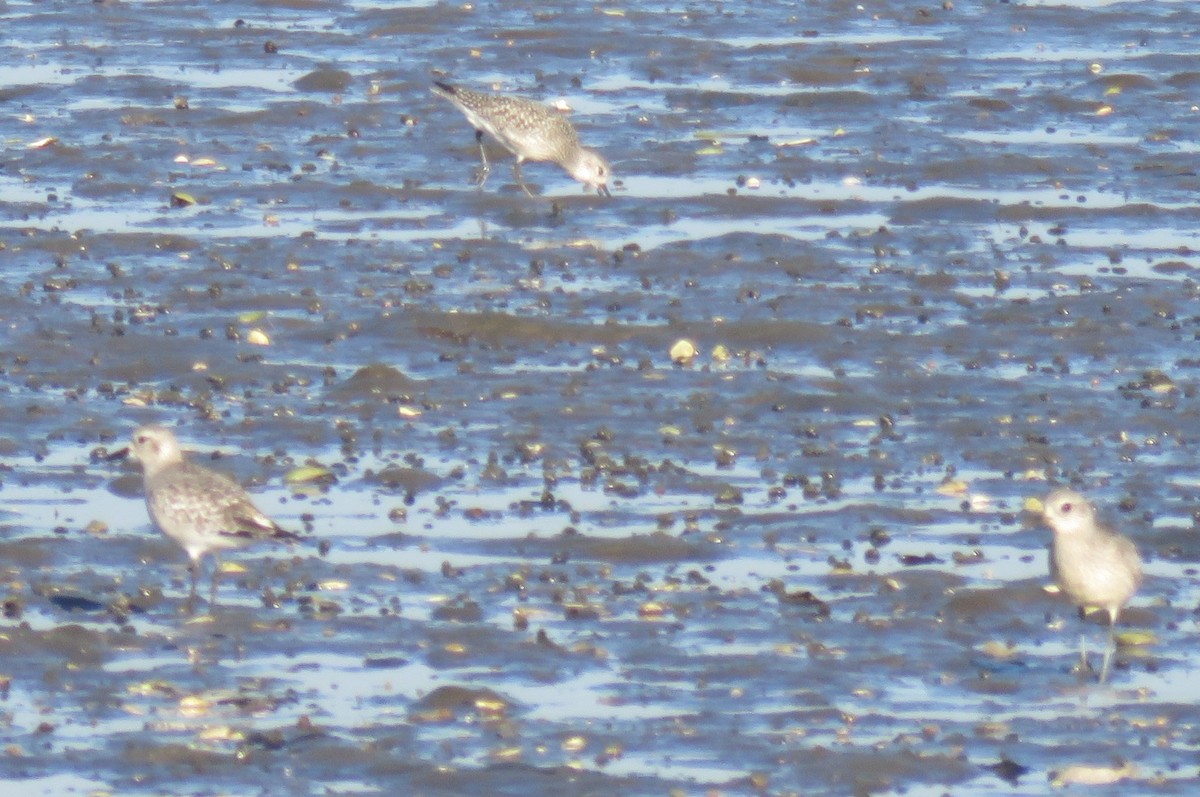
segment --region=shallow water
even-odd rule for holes
[[[1190,3],[809,4],[661,5],[163,3],[5,3],[0,80],[4,158],[0,170],[0,563],[4,576],[0,661],[0,784],[20,794],[1044,794],[1056,770],[1133,763],[1137,782],[1092,787],[1088,793],[1190,793],[1197,772],[1196,613],[1198,234],[1196,11]],[[243,479],[265,510],[315,543],[230,556],[245,572],[222,575],[218,607],[187,616],[185,555],[147,522],[136,467],[104,459],[141,422],[172,424],[197,456]],[[1080,485],[1142,548],[1148,577],[1124,620],[1153,641],[1122,650],[1110,685],[1073,673],[1082,628],[1095,655],[1105,631],[1045,590],[1047,532],[1021,507],[1055,482]],[[470,184],[479,157],[466,120],[427,89],[438,78],[570,103],[583,139],[614,162],[614,198],[593,197],[550,164],[523,168],[538,197],[521,194],[502,152],[483,191]],[[324,491],[289,490],[282,477],[308,461],[331,467],[338,480]],[[682,338],[700,349],[694,362],[676,365],[668,352]]]

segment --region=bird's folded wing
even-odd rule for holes
[[[300,540],[299,536],[281,527],[251,504],[243,503],[228,508],[226,515],[228,520],[227,527],[220,532],[224,536],[234,536],[244,538],[270,538],[288,541]]]

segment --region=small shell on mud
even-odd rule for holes
[[[1139,629],[1133,629],[1116,633],[1115,638],[1117,645],[1122,648],[1147,646],[1157,644],[1158,638],[1152,631]]]
[[[292,469],[284,475],[283,480],[286,484],[302,484],[316,482],[327,482],[336,481],[336,477],[329,468],[319,465],[304,465]]]
[[[508,703],[501,698],[479,697],[474,702],[474,707],[482,713],[490,715],[501,715],[508,709]]]
[[[1057,788],[1061,788],[1072,784],[1095,785],[1104,785],[1118,782],[1124,779],[1136,776],[1137,770],[1135,766],[1127,762],[1118,767],[1111,766],[1071,765],[1059,771],[1050,773],[1051,785]]]
[[[179,704],[179,711],[182,715],[193,717],[202,716],[208,713],[211,707],[210,701],[198,695],[188,695],[180,699]]]
[[[982,722],[975,726],[974,731],[976,735],[981,737],[995,740],[1002,739],[1012,733],[1012,725],[1006,722],[993,720]]]
[[[48,136],[36,140],[27,144],[27,148],[32,149],[41,149],[52,145],[58,142],[58,138],[50,136]]]
[[[573,735],[564,739],[562,743],[562,749],[569,752],[578,752],[584,749],[588,743],[586,737],[579,735]]]
[[[972,511],[983,511],[988,509],[992,506],[992,501],[991,497],[983,494],[970,494],[967,500]]]
[[[221,741],[241,741],[246,738],[245,733],[229,726],[214,726],[202,729],[197,735],[197,738],[203,741],[208,741],[212,742]]]
[[[265,332],[258,328],[254,328],[247,333],[246,339],[247,343],[254,345],[265,346],[269,346],[271,343],[269,336]]]
[[[670,348],[669,353],[672,361],[678,364],[684,365],[689,364],[694,360],[698,353],[698,349],[690,340],[684,339],[680,339]]]
[[[969,487],[969,483],[963,480],[953,479],[948,479],[940,484],[934,490],[939,494],[945,496],[957,497],[965,494]]]
[[[499,762],[518,762],[523,758],[524,752],[524,748],[520,746],[510,746],[489,751],[488,756],[489,760]]]
[[[416,408],[407,406],[400,406],[397,411],[399,416],[406,418],[414,418],[422,416],[422,411]]]
[[[638,616],[644,619],[657,619],[662,617],[665,613],[665,608],[662,604],[651,601],[642,604],[638,609]]]
[[[170,695],[178,693],[175,686],[165,680],[157,679],[141,682],[128,686],[126,690],[129,694],[137,696],[153,696]]]
[[[1000,641],[992,640],[983,644],[980,649],[983,654],[991,658],[1000,660],[1009,659],[1016,655],[1015,649],[1010,645]]]
[[[736,462],[738,454],[737,449],[721,444],[717,444],[713,446],[715,464],[719,467],[725,468],[732,467]]]
[[[718,344],[713,350],[711,354],[712,359],[716,362],[723,363],[729,361],[732,357],[732,356],[727,347],[722,344]]]

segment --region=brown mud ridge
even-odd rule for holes
[[[0,707],[2,790],[16,794],[829,794],[1041,792],[1048,783],[1102,783],[1089,794],[1168,789],[1194,774],[1197,478],[1197,229],[1195,9],[1183,4],[986,4],[672,7],[452,5],[384,9],[352,4],[103,4],[78,8],[9,4],[0,56],[0,97],[8,114],[0,172]],[[217,607],[188,616],[186,555],[148,525],[137,468],[107,459],[140,423],[172,426],[197,460],[236,476],[273,517],[312,543],[230,555]],[[1123,643],[1107,686],[1073,670],[1082,629],[1098,661],[1104,630],[1045,589],[1047,532],[1023,506],[1053,482],[1079,487],[1141,548],[1148,578],[1122,617]],[[583,141],[613,163],[612,199],[586,194],[554,165],[525,164],[532,200],[513,183],[502,148],[488,144],[494,173],[481,192],[470,185],[479,156],[469,124],[428,89],[441,79],[569,105]]]

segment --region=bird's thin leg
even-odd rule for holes
[[[520,168],[521,160],[518,158],[514,163],[513,170],[514,168],[514,174],[517,182],[527,196],[533,199],[534,195],[530,191],[524,182],[523,179]]]
[[[1083,627],[1080,634],[1079,659],[1078,671],[1082,675],[1091,671],[1088,661],[1086,639],[1086,634],[1087,612],[1086,607],[1077,607],[1077,615],[1080,622]]]
[[[190,616],[194,611],[195,605],[197,598],[197,585],[200,567],[200,560],[196,559],[189,560],[188,568],[191,582],[189,595],[185,605],[185,611]]]
[[[1099,677],[1099,683],[1102,684],[1106,681],[1115,649],[1115,638],[1113,632],[1110,630],[1108,645],[1102,661],[1102,665]]]
[[[1110,666],[1116,647],[1115,624],[1117,620],[1117,610],[1110,612],[1110,624],[1107,645],[1103,660],[1099,679],[1099,683],[1103,684],[1106,680]]]
[[[214,610],[216,606],[216,602],[218,579],[221,568],[220,555],[214,551],[213,556],[214,565],[212,578],[210,588],[209,602],[210,612]]]
[[[476,129],[476,140],[479,148],[481,159],[481,166],[478,173],[477,187],[481,189],[486,182],[490,173],[490,165],[488,161],[483,143],[483,138],[484,134],[482,130]]]

